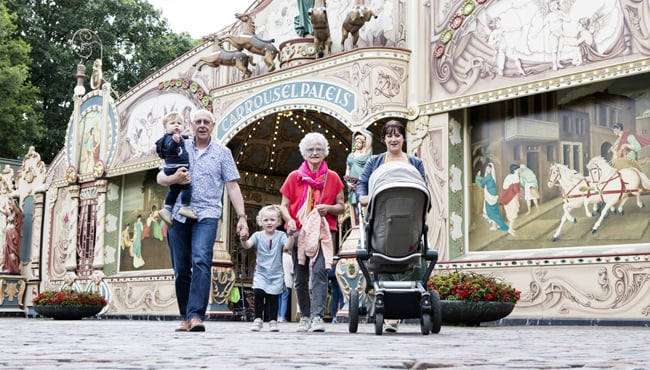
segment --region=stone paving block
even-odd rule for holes
[[[0,318],[1,346],[0,369],[177,369],[202,367],[212,369],[375,369],[380,368],[403,369],[573,369],[650,369],[650,354],[647,349],[650,327],[550,326],[500,326],[466,327],[444,326],[439,334],[421,335],[418,324],[401,324],[398,333],[387,333],[377,337],[374,332],[374,324],[360,323],[358,333],[349,334],[347,324],[327,324],[325,333],[296,333],[297,323],[279,323],[280,333],[269,332],[267,326],[260,332],[251,332],[249,322],[207,321],[205,333],[175,333],[176,321],[110,320],[57,321],[45,319]]]

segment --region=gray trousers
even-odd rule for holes
[[[323,255],[322,249],[319,248],[319,252],[314,261],[309,258],[306,259],[305,265],[299,265],[297,256],[298,232],[294,236],[294,247],[292,253],[294,264],[295,289],[297,298],[298,306],[301,317],[311,317],[313,318],[317,316],[324,317],[325,310],[327,302],[328,286],[327,272]],[[332,233],[332,239],[333,241],[336,233]]]

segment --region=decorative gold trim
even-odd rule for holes
[[[649,72],[650,70],[650,58],[645,58],[637,61],[611,65],[597,69],[531,82],[463,96],[456,97],[452,99],[442,100],[421,105],[421,115],[430,115],[493,102],[526,96],[549,91],[589,84],[596,82]]]
[[[339,53],[333,58],[329,58],[319,59],[280,71],[264,75],[214,89],[210,91],[210,96],[215,99],[248,90],[303,76],[312,76],[317,72],[332,68],[332,67],[369,59],[389,59],[406,61],[408,63],[410,59],[411,51],[405,49],[385,47],[387,48],[358,48],[351,51]]]
[[[650,254],[627,254],[615,255],[611,254],[600,256],[587,256],[583,257],[579,256],[568,257],[564,256],[552,257],[539,257],[524,259],[509,259],[505,258],[501,259],[485,260],[463,260],[462,257],[456,260],[445,262],[438,262],[435,267],[435,270],[476,269],[487,268],[522,267],[529,268],[533,266],[539,267],[550,266],[568,266],[601,264],[626,263],[638,263],[650,261]]]

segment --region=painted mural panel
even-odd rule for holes
[[[55,197],[57,200],[52,209],[51,221],[56,220],[56,226],[51,229],[52,232],[48,263],[47,274],[51,280],[62,280],[66,273],[68,267],[72,266],[76,266],[76,222],[78,210],[78,203],[72,195],[71,189],[59,188]]]
[[[648,39],[650,28],[646,20],[650,18],[650,2],[642,0],[515,0],[488,1],[431,1],[433,34],[430,53],[432,64],[430,100],[437,101],[455,98],[460,95],[479,93],[517,84],[523,84],[569,73],[577,73],[608,65],[646,58],[650,55],[650,46]]]
[[[193,112],[200,108],[205,108],[212,110],[209,99],[204,89],[197,82],[187,79],[176,78],[160,82],[157,87],[145,92],[131,103],[121,117],[121,125],[119,129],[119,134],[123,139],[123,145],[118,146],[116,160],[112,167],[120,167],[135,162],[151,161],[153,163],[158,163],[159,159],[155,152],[155,141],[163,135],[164,131],[162,120],[166,114],[173,111],[179,112],[188,123]],[[186,127],[186,133],[189,133],[189,123]]]
[[[100,134],[99,136],[102,112],[98,110],[89,110],[86,111],[81,120],[81,124],[83,128],[81,143],[81,151],[78,171],[80,175],[85,175],[92,174],[95,168],[95,163],[100,159],[99,154]]]
[[[167,226],[157,213],[163,206],[167,189],[155,183],[158,170],[150,170],[124,176],[119,243],[119,271],[123,272],[127,271],[165,269],[171,268],[171,261],[167,241]]]
[[[650,240],[650,164],[650,88],[647,83],[650,75],[646,74],[574,88],[470,108],[467,117],[470,162],[464,164],[471,172],[465,179],[469,192],[467,222],[470,229],[467,248],[469,252],[628,244],[647,245]]]

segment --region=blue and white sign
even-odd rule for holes
[[[354,112],[355,106],[354,92],[340,86],[324,82],[312,81],[299,81],[286,83],[274,86],[259,92],[247,98],[228,111],[226,113],[218,124],[217,129],[217,137],[223,138],[227,132],[249,115],[270,105],[297,99],[305,99],[316,100],[334,105],[350,113]]]

